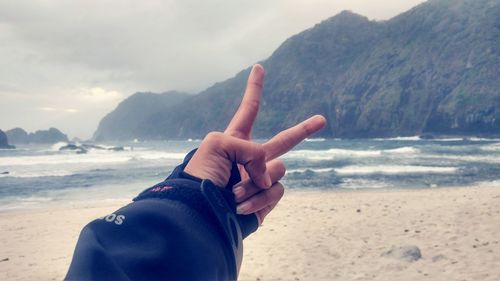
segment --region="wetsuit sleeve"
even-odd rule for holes
[[[91,222],[82,230],[65,280],[223,280],[236,280],[241,263],[242,251],[242,239],[257,229],[258,223],[255,215],[241,216],[235,214],[235,201],[229,187],[238,182],[240,178],[236,165],[233,166],[229,184],[226,188],[217,187],[209,181],[195,178],[183,171],[194,152],[189,153],[182,165],[175,168],[171,175],[164,181],[144,191],[136,197],[132,203],[110,214]]]

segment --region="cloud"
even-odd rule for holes
[[[52,107],[43,107],[41,108],[40,109],[40,110],[47,111],[54,111],[58,110]]]
[[[123,98],[123,96],[118,92],[113,90],[109,91],[99,87],[95,87],[93,88],[87,88],[89,89],[82,88],[77,90],[78,94],[78,98],[85,102],[96,103],[115,101],[117,101]]]

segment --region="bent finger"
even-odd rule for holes
[[[253,125],[259,110],[261,100],[263,83],[265,72],[262,66],[258,64],[255,64],[252,69],[248,78],[246,89],[241,103],[237,111],[225,131],[226,133],[239,138],[245,139],[249,139]]]
[[[235,196],[235,199],[237,203],[243,202],[258,192],[262,191],[262,189],[256,185],[250,180],[244,180],[233,187],[233,192]],[[274,159],[266,164],[268,173],[269,173],[272,183],[277,183],[285,174],[286,168],[282,160]]]
[[[257,212],[265,208],[270,205],[277,203],[280,200],[284,193],[284,187],[281,183],[277,182],[269,189],[263,190],[237,206],[237,214],[249,214]]]
[[[315,133],[324,127],[326,123],[326,119],[320,115],[316,115],[292,127],[283,131],[282,131],[265,143],[263,145],[264,149],[266,153],[266,160],[274,159],[282,155],[290,150],[299,143],[306,138],[311,135]]]

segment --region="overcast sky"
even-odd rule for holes
[[[422,2],[418,0],[254,0],[204,0],[90,0],[54,1],[0,0],[0,129],[5,130],[20,126],[28,131],[57,127],[72,137],[88,138],[92,136],[100,119],[126,97],[138,91],[161,92],[174,89],[195,93],[229,77],[256,62],[266,58],[287,38],[343,10],[350,10],[376,20],[388,19]]]

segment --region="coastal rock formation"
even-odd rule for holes
[[[69,143],[64,145],[59,148],[59,151],[70,150],[70,151],[74,151],[78,154],[84,154],[88,152],[88,150],[94,149],[97,150],[119,151],[124,151],[125,149],[124,147],[120,146],[107,146],[88,144],[79,144]]]
[[[9,130],[8,130],[5,132],[10,142],[14,144],[27,144],[29,143],[29,139],[28,134],[24,129],[20,128],[14,128]]]
[[[16,128],[6,131],[6,134],[10,142],[14,144],[53,144],[59,142],[68,142],[68,137],[59,130],[55,128],[51,128],[47,130],[39,130],[33,133],[27,133],[24,129],[20,128]]]
[[[13,149],[16,147],[12,145],[9,145],[8,139],[6,134],[1,130],[0,131],[0,149]]]
[[[346,11],[288,39],[267,59],[261,62],[267,72],[261,110],[254,129],[254,137],[268,137],[314,114],[324,114],[328,120],[328,126],[318,136],[350,138],[404,136],[415,135],[500,135],[500,25],[500,3],[496,0],[430,0],[387,21],[371,21],[365,17]],[[218,83],[172,107],[146,109],[135,106],[134,113],[117,118],[108,117],[117,115],[121,106],[103,120],[95,135],[97,139],[133,138],[125,133],[118,133],[112,128],[132,129],[134,138],[147,139],[198,138],[213,130],[223,130],[237,107],[242,95],[250,67],[228,80]],[[143,103],[158,96],[144,96]]]
[[[50,144],[60,142],[66,142],[68,141],[68,137],[56,128],[51,128],[47,130],[39,130],[35,132],[28,135],[29,139],[29,143],[46,143]]]

